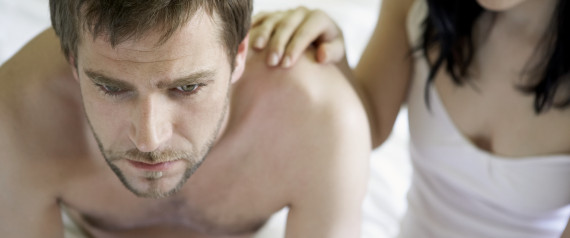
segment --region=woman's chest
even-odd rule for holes
[[[455,85],[447,74],[439,74],[434,85],[443,108],[452,123],[458,131],[474,145],[493,154],[508,157],[522,157],[559,154],[570,154],[570,111],[553,109],[547,110],[538,115],[534,109],[535,95],[525,93],[521,90],[523,77],[513,72],[507,71],[482,70],[462,86]]]

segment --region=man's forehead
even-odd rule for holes
[[[214,50],[223,52],[224,47],[218,17],[216,13],[212,16],[202,10],[198,10],[189,21],[185,23],[170,36],[165,40],[163,39],[165,32],[159,27],[149,30],[136,39],[127,39],[114,46],[112,46],[107,35],[102,35],[95,38],[89,36],[85,32],[82,38],[83,45],[87,51],[116,60],[135,61],[143,63],[147,62],[168,61],[175,60],[193,55],[200,54],[200,52],[210,51]]]

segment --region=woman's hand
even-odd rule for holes
[[[310,10],[304,7],[299,7],[292,10],[258,14],[253,17],[252,28],[250,34],[251,44],[254,49],[261,50],[268,48],[267,63],[271,66],[279,66],[287,68],[293,65],[307,48],[312,45],[316,47],[316,58],[319,63],[336,63],[341,61],[344,57],[344,40],[340,29],[329,16],[319,10]]]

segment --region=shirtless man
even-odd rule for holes
[[[276,211],[289,206],[286,237],[358,237],[361,201],[364,195],[370,139],[365,113],[356,96],[339,71],[332,66],[318,65],[306,56],[293,70],[283,71],[266,69],[263,52],[247,56],[251,1],[242,0],[222,1],[100,1],[88,0],[79,5],[74,0],[50,1],[53,29],[45,31],[0,68],[0,190],[0,234],[4,237],[63,237],[60,208],[65,205],[73,219],[92,237],[249,237]],[[65,53],[58,52],[58,35]]]

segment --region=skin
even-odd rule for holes
[[[532,157],[555,155],[570,155],[570,110],[551,109],[537,116],[533,110],[533,96],[523,94],[515,87],[531,79],[523,73],[529,62],[536,63],[535,48],[540,42],[555,8],[557,1],[514,0],[494,1],[479,0],[481,5],[497,12],[484,14],[475,26],[474,38],[477,51],[473,61],[470,83],[474,85],[456,86],[444,70],[440,70],[435,80],[435,88],[455,126],[475,147],[505,159],[520,160]],[[413,0],[383,0],[376,29],[356,68],[350,74],[363,102],[367,107],[374,147],[381,145],[389,135],[401,107],[405,102],[410,83],[413,59],[407,56],[413,47],[409,45],[406,22]],[[256,28],[252,29],[252,42],[257,42],[257,38],[267,38],[266,43],[256,49],[270,49],[269,55],[276,53],[293,59],[292,65],[307,45],[315,43],[322,56],[335,40],[323,41],[323,36],[335,35],[337,39],[342,37],[333,21],[319,13],[297,9],[289,12],[273,14],[265,13],[258,16],[254,20]],[[343,63],[336,50],[331,50],[328,58],[317,57],[322,63],[333,62]],[[561,87],[556,97],[566,96],[565,87]],[[278,64],[267,61],[269,65],[282,65],[282,58]],[[282,38],[268,38],[272,34]],[[294,28],[304,33],[293,30],[280,28]]]
[[[477,0],[477,1],[480,5],[486,9],[494,11],[507,11],[529,0]]]
[[[12,215],[0,217],[0,231],[4,237],[63,237],[60,207],[65,206],[72,218],[88,233],[95,237],[250,237],[274,212],[289,206],[286,237],[358,237],[360,223],[360,205],[365,191],[370,143],[365,112],[356,94],[336,67],[317,64],[306,55],[290,72],[265,67],[263,54],[248,54],[247,38],[241,43],[233,72],[211,19],[200,13],[164,44],[156,47],[157,32],[149,32],[146,38],[125,42],[113,48],[100,38],[85,37],[72,63],[77,62],[77,69],[68,65],[58,49],[58,41],[51,29],[36,38],[0,68],[0,111],[0,147],[4,154],[0,158],[0,187],[5,193],[0,194],[0,213]],[[210,70],[214,72],[199,90],[183,96],[175,80],[202,70]],[[94,80],[86,71],[97,72],[130,86],[118,96],[107,96],[104,91],[117,91],[117,85],[105,86],[109,81]],[[160,175],[132,165],[128,159],[149,163],[177,160]],[[186,169],[201,161],[203,162],[186,183],[182,182]],[[108,166],[113,163],[124,176],[123,184]],[[210,141],[213,145],[204,160],[202,156]],[[179,191],[169,194],[181,183]],[[132,149],[141,153],[126,153]],[[164,197],[159,200],[144,197]],[[130,184],[132,192],[124,187]]]

